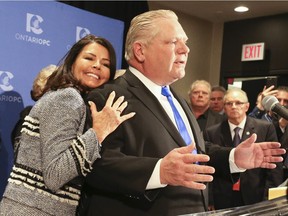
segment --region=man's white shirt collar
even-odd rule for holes
[[[230,128],[230,132],[233,138],[234,134],[234,129],[237,127],[241,128],[240,133],[241,134],[240,137],[242,137],[242,135],[245,125],[247,117],[246,115],[245,118],[241,121],[239,125],[236,125],[232,123],[228,120],[229,128]]]
[[[160,86],[156,84],[146,77],[140,72],[136,69],[130,66],[129,69],[133,75],[134,74],[150,91],[159,99],[162,95],[161,94],[161,86]]]

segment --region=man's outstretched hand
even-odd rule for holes
[[[213,179],[212,174],[216,171],[212,166],[203,165],[197,164],[200,162],[207,163],[210,159],[208,155],[200,154],[191,154],[196,145],[192,144],[185,147],[177,148],[171,151],[162,159],[160,167],[160,180],[162,184],[167,184],[175,186],[182,186],[195,189],[202,190],[206,189],[206,182],[211,182]]]
[[[276,164],[275,163],[283,161],[283,159],[281,155],[285,154],[285,149],[281,148],[280,149],[281,145],[279,142],[262,142],[256,143],[257,136],[258,135],[254,134],[252,136],[241,143],[236,147],[234,156],[235,164],[240,168],[244,169],[261,168],[265,168],[272,169],[276,168]]]

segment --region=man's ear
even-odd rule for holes
[[[143,50],[145,47],[142,43],[138,42],[135,42],[133,45],[134,54],[136,59],[138,60],[136,61],[143,62],[144,62],[145,58]]]
[[[247,112],[250,106],[250,105],[249,101],[248,103],[246,103],[245,107],[246,105],[246,112]]]

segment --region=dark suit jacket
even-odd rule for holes
[[[280,141],[282,148],[286,149],[286,151],[288,151],[288,126],[286,126],[285,131],[283,134],[283,135],[280,140]],[[287,152],[286,152],[285,157],[287,153]]]
[[[167,186],[163,188],[148,190],[145,189],[156,164],[158,160],[175,148],[187,145],[186,144],[161,105],[155,97],[143,84],[139,79],[134,76],[131,72],[127,71],[125,74],[114,81],[94,90],[89,94],[87,99],[95,102],[98,109],[102,109],[109,94],[114,90],[118,96],[124,95],[129,104],[124,113],[135,111],[137,115],[122,124],[111,134],[106,138],[102,145],[102,158],[96,161],[93,166],[93,171],[86,178],[86,183],[83,188],[83,197],[80,206],[89,205],[83,208],[87,210],[81,215],[115,215],[119,214],[124,215],[176,215],[200,212],[204,211],[203,200],[200,191],[177,186]],[[184,99],[180,98],[173,91],[173,93],[182,106],[187,115],[199,149],[205,150],[205,146],[204,141],[197,123],[188,105]],[[222,149],[214,147],[211,150],[211,161],[217,166],[222,167],[223,172],[227,175],[229,168],[227,161],[230,149]],[[204,191],[204,197],[208,196]]]
[[[287,154],[288,148],[288,127],[287,125],[284,133],[283,136],[282,136],[280,141],[282,148],[285,148],[286,149],[286,153],[283,157],[284,159],[283,176],[283,183],[286,179],[287,181],[288,175],[288,158]]]
[[[278,164],[277,168],[272,170],[264,169],[259,168],[257,169],[248,170],[240,174],[240,189],[245,205],[250,204],[256,203],[265,200],[267,197],[267,192],[268,188],[277,186],[282,183],[282,164]],[[219,176],[216,170],[213,182],[213,191],[214,205],[216,209],[226,208],[233,207],[231,203],[233,191],[232,188],[233,183],[231,175],[223,176]],[[254,133],[258,134],[257,135],[257,142],[270,141],[277,141],[277,137],[275,129],[272,123],[267,122],[262,120],[254,119],[256,118],[247,117],[247,119],[241,140],[243,141],[249,137]],[[204,139],[208,141],[222,145],[227,147],[232,145],[232,140],[228,120],[207,129],[204,133]]]
[[[210,127],[223,121],[227,119],[226,115],[222,115],[218,113],[213,111],[208,108],[204,113],[204,114],[198,117],[197,121],[201,130],[202,131]]]

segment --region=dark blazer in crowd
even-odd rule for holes
[[[227,119],[226,115],[222,115],[216,112],[211,110],[208,108],[204,113],[204,114],[198,117],[197,121],[201,130],[202,131],[206,129]]]
[[[283,181],[287,180],[288,176],[288,158],[287,153],[288,147],[288,127],[287,125],[284,133],[282,137],[281,138],[280,142],[282,146],[282,147],[286,149],[286,154],[282,156],[285,158],[284,159],[283,174]]]
[[[282,164],[279,163],[276,169],[271,170],[259,168],[248,170],[240,174],[240,190],[243,199],[244,205],[253,204],[267,199],[268,191],[269,187],[276,187],[282,183],[283,173],[282,168]],[[221,176],[217,175],[217,168],[216,170],[213,182],[213,188],[214,208],[219,209],[233,207],[232,201],[233,192],[232,188],[233,184],[233,179],[231,175]],[[243,141],[255,133],[257,134],[257,142],[270,141],[277,141],[277,136],[273,124],[265,121],[256,119],[248,116],[246,122],[241,140]],[[229,125],[227,120],[220,123],[207,129],[204,133],[204,139],[207,141],[228,147],[232,147],[232,139]]]

